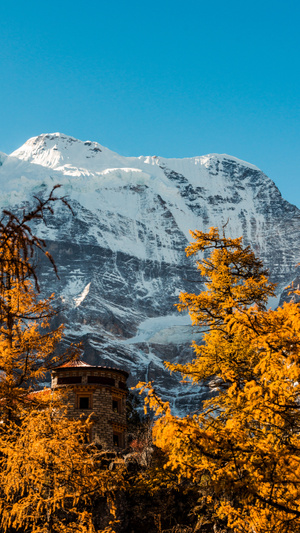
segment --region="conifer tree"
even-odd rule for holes
[[[105,500],[111,511],[107,521],[113,523],[115,519],[114,506],[114,493],[124,488],[123,461],[117,462],[113,471],[101,465],[101,455],[91,443],[88,447],[85,438],[91,425],[89,421],[84,423],[80,420],[69,420],[65,415],[60,400],[54,398],[44,409],[37,408],[24,413],[17,434],[13,424],[8,425],[5,433],[0,435],[0,470],[2,474],[0,492],[0,532],[37,533],[102,533],[95,527],[94,520],[95,509],[94,500]],[[111,533],[114,529],[108,528]]]
[[[19,411],[26,404],[27,411],[31,402],[28,392],[36,387],[48,370],[74,356],[74,350],[63,354],[60,358],[55,350],[62,336],[63,326],[54,330],[49,328],[49,321],[55,314],[52,304],[54,296],[43,300],[39,296],[39,285],[33,261],[37,250],[46,254],[55,269],[55,263],[46,249],[46,243],[35,235],[29,224],[43,218],[47,212],[53,213],[53,202],[63,201],[68,206],[66,199],[55,196],[54,191],[58,187],[54,187],[47,198],[43,200],[36,198],[37,206],[28,212],[23,211],[21,218],[9,211],[4,211],[0,223],[0,386],[0,409],[2,421],[16,419]]]
[[[300,388],[300,305],[291,302],[274,311],[266,308],[268,298],[274,294],[274,285],[268,281],[267,272],[249,247],[244,247],[241,239],[227,239],[214,228],[208,233],[197,231],[192,234],[195,240],[187,249],[188,255],[211,250],[210,254],[196,263],[206,284],[206,290],[196,294],[181,293],[179,309],[189,311],[193,324],[204,328],[203,344],[193,343],[196,359],[185,365],[166,364],[171,371],[181,372],[184,379],[198,384],[203,380],[213,385],[216,395],[204,403],[204,411],[181,418],[173,416],[167,403],[162,403],[151,386],[142,384],[143,391],[148,388],[147,402],[158,411],[154,431],[155,443],[168,455],[167,467],[173,469],[181,480],[182,476],[199,489],[199,500],[213,508],[215,516],[225,520],[234,532],[271,533],[300,533],[300,412],[299,408]]]
[[[37,206],[20,217],[6,210],[0,221],[0,422],[0,531],[4,533],[95,533],[96,529],[93,522],[92,503],[94,496],[103,497],[113,510],[112,496],[117,487],[122,488],[122,463],[112,471],[102,468],[97,451],[92,445],[86,446],[86,439],[90,426],[90,422],[68,420],[64,410],[64,400],[59,393],[48,390],[37,392],[38,384],[46,372],[76,355],[76,349],[57,356],[56,348],[62,336],[63,328],[51,329],[49,321],[55,313],[52,306],[53,296],[45,300],[39,297],[39,285],[33,261],[36,249],[46,254],[55,268],[54,262],[46,249],[46,243],[35,235],[29,223],[43,218],[46,212],[53,213],[52,204],[60,200],[68,206],[66,199],[56,197],[53,190],[45,200],[37,199]]]

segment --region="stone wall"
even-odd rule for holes
[[[68,392],[68,413],[69,417],[74,419],[91,417],[92,424],[90,438],[93,441],[104,449],[121,448],[125,448],[127,444],[126,419],[126,402],[127,390],[126,385],[127,373],[121,370],[102,367],[94,367],[88,365],[80,367],[63,366],[53,371],[51,387],[54,389],[61,388]]]

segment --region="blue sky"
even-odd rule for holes
[[[54,0],[48,2],[32,1],[2,2],[0,22],[0,98],[1,106],[0,151],[9,153],[33,136],[42,133],[59,131],[83,140],[94,140],[123,155],[160,155],[166,157],[183,157],[213,153],[227,153],[255,164],[274,180],[285,198],[300,207],[300,116],[299,93],[300,69],[300,4],[298,0],[275,1],[263,0],[242,1],[200,0],[104,1]]]

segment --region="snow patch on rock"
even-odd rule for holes
[[[74,298],[75,306],[76,307],[78,307],[85,299],[88,294],[90,289],[91,283],[88,283],[85,287],[81,294],[76,298]]]

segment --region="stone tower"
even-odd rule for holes
[[[80,360],[76,360],[65,364],[53,370],[51,380],[51,389],[64,388],[68,390],[68,414],[70,418],[78,418],[91,415],[92,425],[91,429],[90,440],[100,445],[105,449],[118,448],[123,448],[127,445],[126,422],[126,402],[127,390],[126,381],[129,375],[126,371],[115,368],[111,368],[103,366],[92,366]]]

